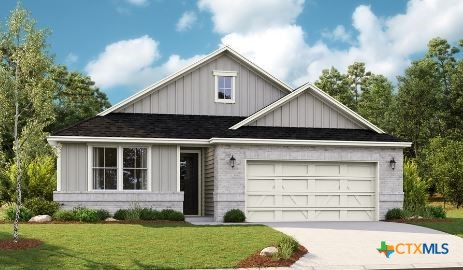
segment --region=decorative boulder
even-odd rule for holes
[[[260,256],[266,256],[270,257],[277,253],[278,253],[278,248],[272,246],[264,248],[260,253]]]
[[[119,220],[113,218],[109,217],[110,218],[106,218],[105,221],[106,222],[115,222]]]
[[[47,215],[38,215],[33,217],[28,221],[31,222],[41,223],[44,222],[50,222],[52,220],[51,216]]]

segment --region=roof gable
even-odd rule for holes
[[[370,129],[378,133],[384,133],[384,131],[371,123],[344,105],[310,83],[307,83],[296,90],[253,114],[231,127],[231,129],[237,129],[246,125],[271,126],[303,127],[328,128]],[[309,120],[301,122],[302,117],[306,117],[304,114],[309,108],[313,110],[311,113],[315,113],[315,102],[312,103],[312,107],[308,107],[310,103],[304,101],[303,95],[310,95],[321,102],[321,109],[320,116],[316,119],[312,114],[313,119],[311,123]],[[294,115],[291,120],[291,111],[287,111],[288,118],[286,122],[283,121],[270,123],[275,116],[283,115],[277,110],[291,110],[291,104],[295,104],[293,113]],[[316,123],[317,120],[321,123]]]
[[[103,116],[113,112],[120,111],[118,112],[125,111],[123,107],[140,100],[144,97],[158,90],[179,78],[187,74],[202,65],[217,58],[218,57],[224,54],[228,55],[234,60],[244,64],[251,70],[259,75],[285,93],[290,93],[292,90],[290,86],[274,77],[274,76],[264,70],[232,49],[228,46],[224,46],[208,55],[198,61],[187,67],[149,86],[98,114],[98,115]]]

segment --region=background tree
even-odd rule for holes
[[[349,81],[347,76],[342,74],[335,68],[332,66],[330,70],[326,69],[322,71],[322,73],[319,78],[315,83],[316,86],[324,91],[334,98],[350,108],[355,110],[355,105],[354,98],[353,94],[349,86]]]
[[[393,111],[393,104],[394,100],[392,83],[385,77],[381,75],[370,75],[363,83],[363,90],[360,98],[358,102],[358,113],[374,124],[385,130],[386,132],[395,133],[395,123]]]
[[[48,146],[45,141],[44,128],[53,121],[53,82],[48,75],[52,62],[46,51],[46,41],[47,31],[36,29],[35,22],[29,15],[27,11],[18,5],[8,18],[5,30],[0,33],[0,49],[1,53],[0,70],[0,83],[1,87],[0,98],[2,112],[1,119],[4,132],[12,137],[14,141],[13,151],[16,168],[16,180],[17,202],[16,215],[13,227],[13,237],[15,242],[19,241],[18,227],[19,214],[22,202],[21,194],[22,166],[36,156],[38,152],[43,152]]]
[[[60,129],[87,118],[94,116],[98,113],[111,106],[105,93],[101,92],[98,88],[94,86],[95,84],[89,77],[78,72],[68,71],[66,67],[61,65],[53,67],[51,74],[52,79],[55,81],[56,85],[54,96],[54,108],[56,119],[52,125],[48,129],[52,131]]]
[[[348,66],[347,75],[349,79],[352,91],[353,91],[354,95],[355,104],[357,104],[363,89],[364,80],[370,76],[372,72],[367,72],[365,67],[365,63],[359,62],[354,62],[352,65]]]

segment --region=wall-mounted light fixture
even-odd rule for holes
[[[396,162],[394,158],[392,158],[389,162],[390,164],[390,168],[391,166],[392,170],[395,170]]]
[[[230,165],[233,169],[235,166],[235,164],[236,158],[232,155],[229,161],[230,163]]]

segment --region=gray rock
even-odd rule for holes
[[[47,215],[38,215],[33,217],[28,221],[31,222],[41,223],[44,222],[50,222],[52,220],[51,216]]]
[[[263,249],[260,253],[261,256],[268,256],[268,257],[272,256],[277,253],[278,253],[278,248],[271,246],[269,247],[267,247]]]
[[[119,220],[113,218],[109,217],[110,218],[106,218],[105,221],[106,222],[115,222]]]

